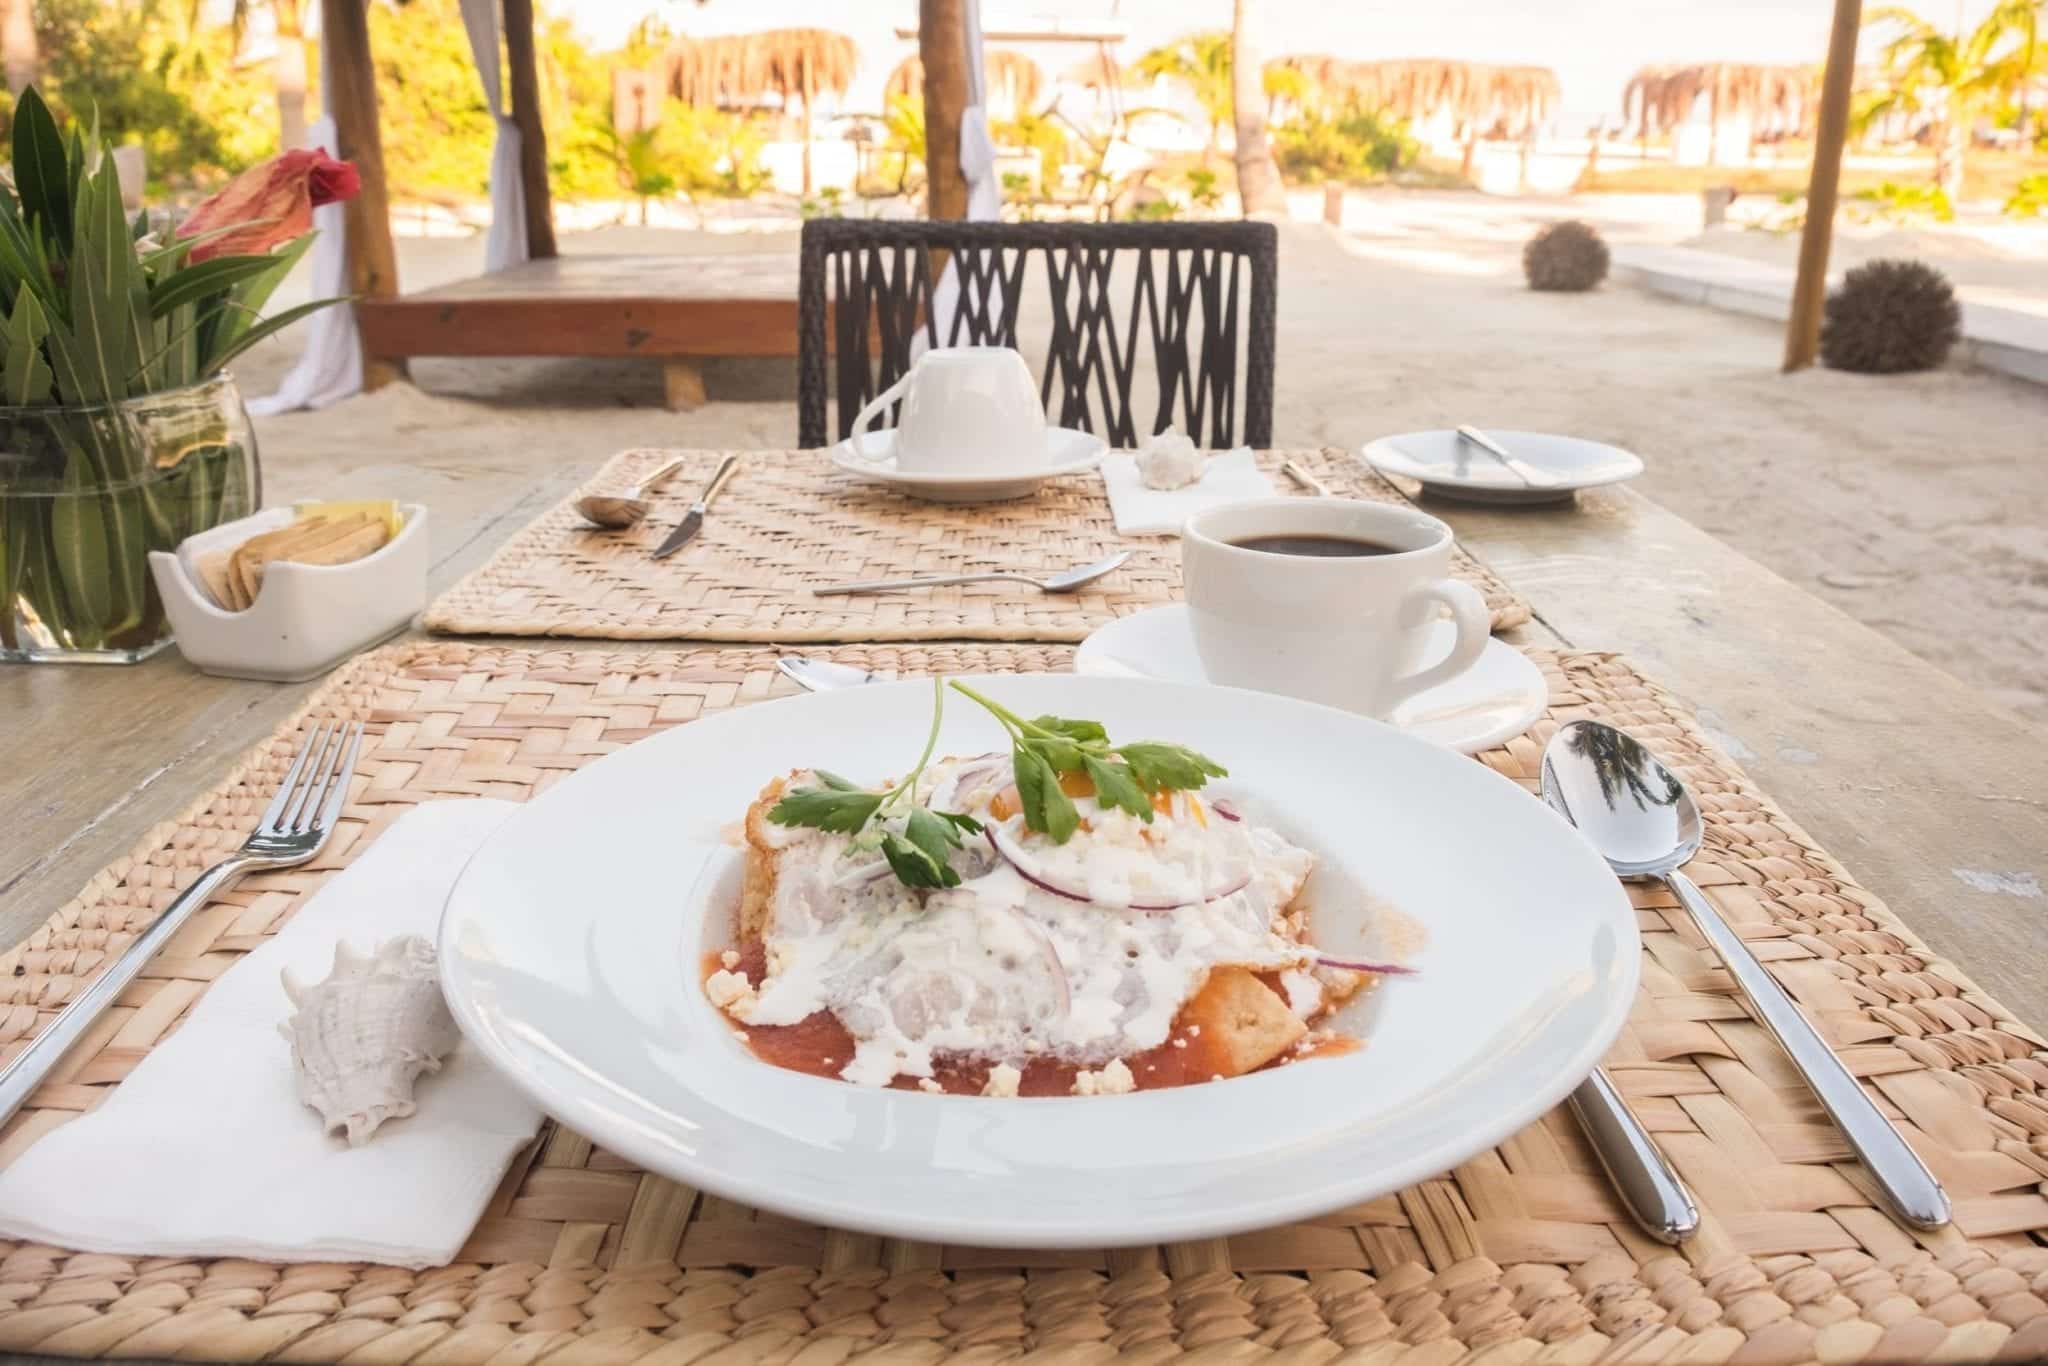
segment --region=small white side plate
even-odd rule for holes
[[[871,432],[865,439],[865,448],[876,456],[866,460],[855,454],[849,442],[842,442],[831,449],[831,464],[862,479],[894,487],[910,495],[937,502],[968,503],[1006,500],[1032,495],[1044,480],[1094,470],[1107,448],[1103,440],[1090,432],[1048,427],[1045,463],[1026,471],[951,473],[901,472],[896,467],[893,430]]]
[[[1539,669],[1519,651],[1496,639],[1489,641],[1477,662],[1459,677],[1407,699],[1395,711],[1390,723],[1407,733],[1461,753],[1475,753],[1523,733],[1547,707],[1547,687]],[[1177,604],[1125,616],[1095,631],[1080,646],[1073,665],[1076,673],[1100,676],[1141,677],[1181,683],[1209,683],[1194,644],[1187,607]],[[1424,657],[1425,666],[1447,656],[1455,640],[1455,627],[1448,621],[1436,623]]]
[[[1643,473],[1643,460],[1625,449],[1585,439],[1544,433],[1488,428],[1483,429],[1519,459],[1561,481],[1553,487],[1530,488],[1493,456],[1450,430],[1421,431],[1380,438],[1366,444],[1360,454],[1382,473],[1417,480],[1430,492],[1450,499],[1497,504],[1540,504],[1568,500],[1576,490],[1625,481]]]

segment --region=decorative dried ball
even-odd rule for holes
[[[1580,220],[1566,220],[1545,227],[1526,244],[1523,254],[1523,266],[1530,288],[1545,291],[1585,291],[1596,287],[1606,276],[1609,266],[1609,250],[1596,229]]]
[[[1863,373],[1885,374],[1922,370],[1939,366],[1960,337],[1960,310],[1951,285],[1942,273],[1921,261],[1907,259],[1879,259],[1848,270],[1840,287],[1826,299],[1820,345],[1823,360],[1831,368]]]

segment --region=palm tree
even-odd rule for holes
[[[1231,58],[1236,170],[1243,213],[1286,212],[1285,195],[1269,142],[1266,121],[1266,96],[1263,66],[1257,54],[1255,35],[1248,17],[1251,0],[1234,0]]]
[[[2041,9],[2041,0],[2003,0],[1971,31],[1947,34],[1906,8],[1891,6],[1874,10],[1865,23],[1894,30],[1880,51],[1881,85],[1862,100],[1855,116],[1860,127],[1891,114],[1926,117],[1935,149],[1935,181],[1953,203],[1961,194],[1965,154],[1975,122],[2023,82]]]
[[[1232,34],[1212,31],[1187,35],[1145,53],[1130,69],[1138,75],[1149,78],[1163,77],[1186,84],[1208,121],[1208,141],[1203,154],[1203,164],[1207,166],[1218,146],[1221,127],[1231,115],[1234,103],[1231,69]]]

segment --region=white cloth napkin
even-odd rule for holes
[[[465,1242],[509,1164],[536,1131],[541,1113],[465,1042],[417,1086],[415,1115],[387,1122],[359,1149],[323,1133],[318,1115],[299,1100],[289,1045],[277,1028],[292,1012],[279,972],[308,983],[327,976],[338,939],[364,951],[390,937],[414,933],[433,941],[444,899],[469,857],[514,809],[514,803],[478,799],[424,804],[400,819],[304,905],[279,934],[219,977],[173,1034],[153,1050],[97,1109],[50,1132],[0,1174],[0,1233],[85,1251],[134,1255],[244,1257],[267,1261],[372,1261],[418,1268],[447,1264]]]
[[[1175,490],[1150,489],[1142,483],[1133,454],[1115,453],[1105,456],[1100,467],[1119,535],[1176,534],[1190,515],[1217,505],[1274,496],[1274,485],[1258,468],[1252,451],[1246,447],[1210,458],[1200,480]]]

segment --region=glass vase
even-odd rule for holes
[[[185,537],[251,513],[261,504],[260,468],[254,431],[233,378],[223,374],[191,387],[95,406],[0,407],[0,661],[132,663],[147,657],[170,641],[170,629],[147,562],[150,550],[172,551]]]

